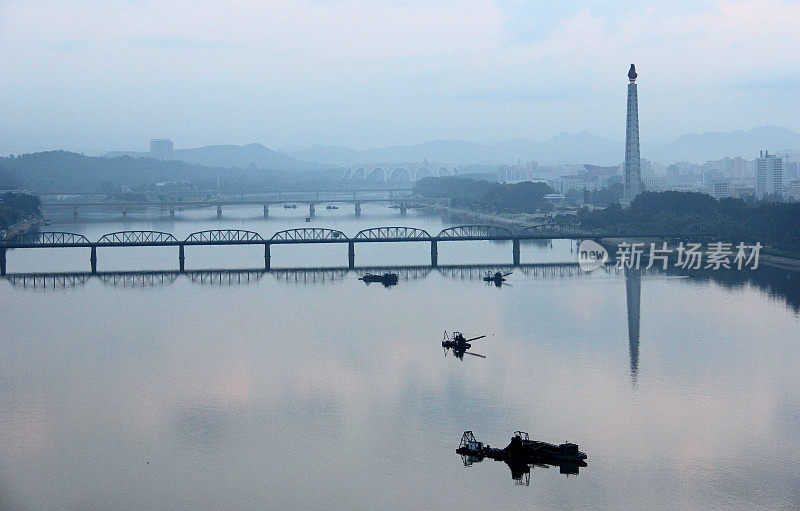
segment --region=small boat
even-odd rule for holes
[[[498,271],[493,274],[491,272],[487,272],[487,274],[482,278],[486,282],[491,282],[495,284],[495,285],[499,287],[506,281],[506,277],[512,274],[514,272],[511,272],[504,274]]]
[[[368,284],[374,282],[380,282],[385,286],[396,285],[398,281],[398,275],[393,273],[373,274],[368,272],[363,276],[358,279]]]
[[[471,347],[472,342],[487,337],[483,335],[467,339],[461,332],[453,332],[453,338],[449,337],[445,330],[442,343],[446,356],[449,349],[453,351],[454,356],[460,360],[463,360],[463,355],[467,354],[482,358],[486,358],[486,356],[468,351]]]
[[[296,209],[297,207],[297,205],[295,204],[284,204],[284,209]]]
[[[327,211],[328,210],[337,210],[339,209],[338,206],[331,204],[330,204],[326,206]]]
[[[305,217],[305,222],[309,222],[311,221],[311,217]]]

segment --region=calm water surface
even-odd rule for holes
[[[652,274],[638,278],[600,270],[590,274],[517,269],[511,277],[512,286],[485,286],[476,270],[419,270],[403,273],[397,287],[365,286],[353,272],[253,272],[200,279],[166,273],[139,281],[87,278],[65,288],[0,280],[0,509],[394,509],[417,508],[456,509],[795,509],[800,506],[800,388],[796,275],[771,270],[752,282]],[[209,228],[241,228],[268,235],[280,229],[306,226],[300,210],[272,209],[266,221],[258,208],[228,208],[220,221],[213,210],[182,211],[174,221],[163,215],[130,215],[126,220],[88,212],[76,222],[55,222],[51,229],[83,233],[90,239],[122,229],[154,229],[184,235]],[[517,486],[507,465],[489,460],[466,467],[454,451],[464,430],[495,446],[505,445],[514,429],[527,430],[536,440],[577,442],[588,455],[588,466],[568,478],[556,468],[533,467],[529,486]],[[361,219],[345,207],[334,213],[319,209],[311,225],[340,229],[349,235],[369,226],[410,225],[435,233],[453,221],[412,212],[405,219],[383,205],[365,205]],[[54,251],[10,251],[9,271],[88,271],[88,249]],[[176,248],[99,250],[100,271],[178,267]],[[264,264],[261,247],[187,248],[187,268],[257,268]],[[470,242],[439,246],[439,264],[511,263],[511,243]],[[429,262],[428,244],[356,246],[357,265],[423,265]],[[347,266],[346,247],[273,247],[273,266]],[[472,348],[488,358],[444,356],[440,344],[444,329],[486,336]],[[523,245],[522,262],[573,261],[569,242]]]

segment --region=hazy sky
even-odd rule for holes
[[[800,130],[800,1],[636,1],[410,0],[154,1],[120,0],[70,1],[0,0],[0,154],[59,148],[90,152],[121,149],[144,150],[153,137],[171,137],[178,148],[209,144],[260,142],[268,146],[342,145],[360,148],[444,139],[491,141],[512,138],[544,139],[564,131],[588,131],[617,140],[624,139],[627,68],[634,61],[639,69],[640,122],[643,140],[660,140],[688,132],[746,129],[761,125],[781,125]]]

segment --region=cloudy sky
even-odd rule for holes
[[[631,61],[638,65],[642,139],[665,140],[683,133],[777,125],[800,130],[800,2],[779,0],[715,1],[588,0],[540,1],[508,0],[239,0],[214,1],[78,0],[0,0],[0,154],[59,148],[92,153],[107,150],[144,150],[153,137],[172,137],[177,148],[210,144],[259,142],[274,148],[320,144],[361,148],[444,139],[491,141],[513,138],[543,139],[565,131],[587,131],[618,140],[624,139],[626,72]]]

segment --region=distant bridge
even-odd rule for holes
[[[184,198],[160,200],[147,199],[143,200],[100,200],[91,196],[80,197],[65,201],[44,200],[41,205],[44,208],[72,208],[74,218],[78,217],[79,208],[92,207],[103,207],[118,208],[124,217],[132,208],[153,208],[168,209],[171,217],[175,215],[176,211],[185,208],[216,208],[217,216],[222,217],[223,207],[244,205],[253,206],[262,206],[264,218],[269,217],[269,206],[295,204],[308,205],[309,217],[315,217],[316,206],[322,203],[353,204],[356,217],[360,216],[362,204],[369,203],[396,203],[401,215],[405,215],[409,206],[410,188],[375,188],[373,189],[356,189],[338,193],[322,192],[288,193],[278,192],[267,197],[251,198],[218,198],[198,200],[182,200]]]
[[[429,177],[455,176],[461,173],[457,167],[450,165],[429,165],[425,163],[418,163],[396,164],[386,163],[388,164],[355,166],[346,170],[342,176],[342,180],[354,182],[382,183],[387,182],[398,184],[408,184]]]
[[[190,246],[205,246],[262,245],[264,249],[264,264],[266,270],[271,268],[271,249],[272,245],[297,244],[348,244],[348,268],[355,268],[355,245],[362,243],[393,243],[424,242],[430,244],[431,267],[438,267],[438,243],[443,242],[466,241],[512,241],[512,265],[520,265],[520,248],[522,240],[630,238],[659,238],[676,239],[691,236],[705,236],[700,225],[677,232],[649,224],[637,226],[612,227],[600,229],[582,229],[574,226],[540,225],[518,230],[489,225],[467,225],[444,228],[434,236],[422,229],[403,226],[395,227],[378,227],[361,230],[350,238],[342,231],[326,228],[298,228],[279,231],[267,237],[253,231],[230,229],[207,230],[192,233],[182,240],[169,233],[157,231],[122,231],[105,234],[96,241],[91,241],[81,234],[61,232],[41,232],[19,235],[0,244],[0,274],[5,276],[7,265],[7,251],[11,249],[90,248],[91,273],[97,273],[97,249],[107,247],[178,247],[178,272],[185,272],[185,247]]]

